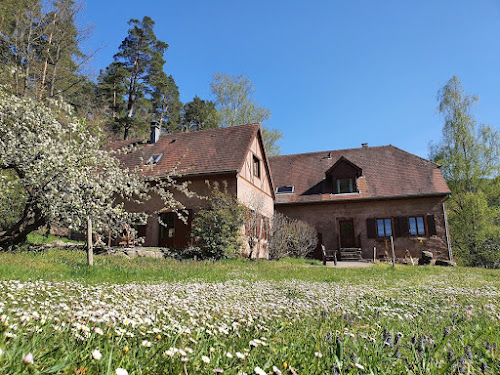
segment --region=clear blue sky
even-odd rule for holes
[[[268,126],[280,129],[284,135],[280,145],[283,154],[357,147],[363,142],[368,142],[370,146],[391,144],[427,158],[429,141],[440,139],[443,120],[437,111],[436,91],[454,74],[460,77],[466,91],[479,96],[480,100],[475,110],[478,121],[498,128],[500,124],[500,0],[399,1],[366,0],[323,1],[286,0],[218,1],[87,0],[80,22],[94,24],[93,37],[84,44],[84,49],[100,49],[91,64],[95,74],[110,63],[128,29],[127,20],[147,16],[153,17],[157,37],[170,45],[166,57],[165,71],[173,76],[179,86],[182,102],[190,101],[195,95],[210,99],[209,85],[215,72],[247,75],[255,83],[257,102],[273,111]]]

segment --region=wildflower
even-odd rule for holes
[[[225,354],[227,358],[232,359],[233,357],[233,355],[231,353],[227,352]]]
[[[365,369],[364,366],[360,365],[362,364],[356,363],[355,366],[356,367],[361,370],[364,370]]]
[[[189,361],[190,360],[186,357],[182,357],[181,359],[182,360],[180,361],[185,363]]]
[[[245,355],[239,352],[236,352],[235,354],[237,358],[241,359],[241,360],[245,359]]]
[[[92,355],[93,359],[98,361],[99,360],[102,358],[102,355],[99,350],[96,349],[92,351]]]
[[[465,348],[465,355],[467,359],[472,360],[472,353],[471,348],[468,344]]]
[[[217,368],[212,370],[214,371],[212,372],[217,373],[224,373],[224,370],[220,368]]]
[[[282,375],[282,372],[275,366],[273,366],[272,369],[274,374],[277,375]]]
[[[201,358],[203,362],[207,364],[210,363],[210,358],[206,356],[202,356]]]
[[[157,336],[157,340],[161,340],[162,337],[159,333]]]
[[[128,375],[128,371],[125,369],[121,368],[117,368],[115,371],[115,374],[118,375]]]
[[[125,346],[123,350],[123,353],[126,354],[127,354],[129,350],[130,350],[128,346]]]
[[[321,357],[323,356],[321,352],[316,352],[314,353],[315,357],[319,358],[323,358]]]
[[[96,329],[95,327],[95,332],[100,335],[103,335],[104,332],[103,331],[101,328],[97,327]]]
[[[258,366],[254,368],[254,372],[258,375],[267,375],[267,373],[259,367]]]
[[[151,348],[152,344],[151,342],[147,340],[143,340],[142,342],[142,346],[145,347],[149,348],[150,346]]]
[[[23,357],[23,363],[27,365],[30,365],[34,363],[34,358],[32,353],[31,352],[27,354]]]
[[[3,355],[4,351],[0,348],[0,356]]]

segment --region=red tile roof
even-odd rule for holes
[[[320,201],[338,201],[412,196],[445,195],[451,193],[441,173],[437,164],[389,145],[390,146],[371,147],[300,154],[276,156],[269,158],[275,187],[294,185],[294,192],[290,194],[276,194],[276,204],[301,203]],[[325,174],[342,156],[362,169],[362,176],[356,180],[359,193],[339,194],[324,193]]]
[[[141,174],[146,177],[160,177],[176,166],[178,173],[183,176],[232,172],[237,173],[242,167],[251,142],[260,130],[260,124],[250,124],[238,126],[185,133],[162,135],[154,145],[138,139],[113,142],[108,145],[108,149],[117,150],[135,144],[136,148],[133,152],[117,156],[130,170],[138,166],[142,169]],[[150,157],[157,154],[164,154],[157,164],[152,166],[144,165]]]

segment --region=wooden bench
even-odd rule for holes
[[[326,262],[329,261],[333,261],[336,266],[337,264],[337,250],[326,250],[324,245],[321,245],[323,256],[323,265],[326,265]]]

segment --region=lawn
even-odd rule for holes
[[[394,270],[386,264],[364,269],[335,269],[323,267],[319,262],[305,260],[196,262],[96,256],[95,268],[86,267],[84,252],[54,250],[41,253],[0,253],[0,374],[119,374],[122,368],[130,374],[295,374],[393,374],[500,373],[500,271],[478,269],[397,266]]]

